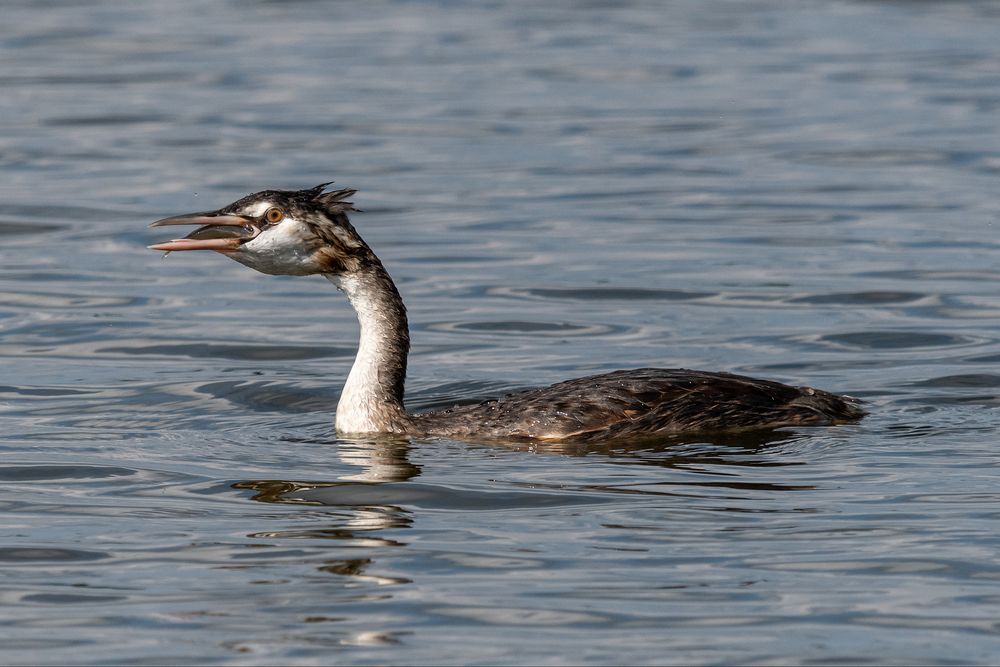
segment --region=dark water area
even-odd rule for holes
[[[1000,6],[989,2],[548,2],[544,3],[92,2],[5,2],[0,42],[0,663],[69,664],[722,664],[995,664],[1000,658],[1000,245]],[[146,224],[165,215],[216,208],[257,189],[307,187],[331,179],[358,190],[354,222],[391,271],[409,308],[413,339],[407,404],[423,410],[617,368],[659,366],[731,371],[848,393],[866,399],[871,415],[858,425],[615,445],[492,446],[440,440],[338,439],[333,410],[353,358],[358,327],[347,303],[324,279],[263,277],[211,252],[159,256],[144,247],[164,237]]]

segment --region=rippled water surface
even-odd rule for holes
[[[1000,248],[995,234],[1000,213],[1000,10],[989,2],[660,2],[604,3],[5,2],[0,30],[0,526],[0,663],[557,663],[996,663],[1000,656]],[[346,302],[321,278],[268,278],[208,252],[160,257],[143,246],[163,238],[145,226],[160,216],[219,207],[255,189],[310,186],[327,179],[357,189],[355,222],[398,281],[414,326],[408,405],[426,409],[623,366],[682,366],[745,373],[851,393],[867,400],[872,415],[859,425],[634,445],[503,447],[451,441],[338,440],[332,413],[355,351],[356,323]]]

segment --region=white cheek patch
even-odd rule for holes
[[[264,230],[256,237],[243,245],[237,259],[243,263],[265,273],[291,275],[306,275],[317,272],[319,268],[314,257],[314,251],[304,239],[308,232],[300,222],[290,219],[286,220]]]

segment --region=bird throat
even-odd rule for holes
[[[403,404],[403,398],[409,338],[405,308],[397,290],[390,277],[379,262],[354,273],[341,275],[327,274],[328,278],[346,295],[357,314],[360,326],[360,338],[357,356],[344,386],[336,411],[336,429],[343,433],[405,432],[408,419]]]

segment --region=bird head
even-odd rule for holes
[[[166,251],[209,250],[218,252],[262,273],[277,275],[308,275],[313,274],[346,275],[357,271],[374,255],[347,219],[346,212],[355,210],[350,202],[344,200],[356,191],[349,189],[326,191],[327,182],[313,188],[295,191],[269,190],[251,194],[218,210],[180,215],[158,220],[151,227],[175,225],[202,225],[186,237],[148,246],[154,250]]]

